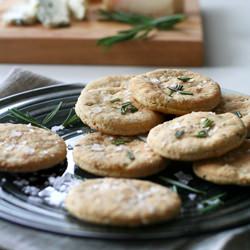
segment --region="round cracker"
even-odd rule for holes
[[[75,163],[82,169],[93,174],[102,176],[130,178],[143,177],[154,174],[164,169],[167,163],[165,159],[159,155],[153,152],[151,148],[143,141],[137,137],[118,137],[108,136],[97,132],[95,133],[88,134],[82,137],[74,148],[73,155]]]
[[[114,87],[118,87],[127,88],[129,87],[129,82],[133,76],[134,75],[121,75],[123,76],[116,75],[112,75],[114,76],[109,76],[103,77],[99,79],[93,81],[87,84],[85,88],[86,90],[95,89]]]
[[[240,117],[247,128],[248,132],[248,136],[250,136],[250,97],[248,96],[239,94],[235,94],[223,93],[221,103],[216,107],[215,112],[219,114],[229,112],[234,113]]]
[[[210,158],[220,156],[237,147],[243,142],[246,136],[247,130],[240,118],[233,114],[229,113],[217,115],[211,112],[195,112],[179,117],[159,125],[151,130],[148,136],[147,141],[149,145],[154,151],[167,158],[178,160],[190,161]],[[206,126],[210,123],[211,126]]]
[[[210,111],[218,105],[221,99],[221,91],[219,85],[211,79],[200,74],[185,70],[173,69],[162,69],[136,76],[130,82],[130,87],[133,97],[140,103],[149,109],[168,114],[183,115],[195,111]],[[179,91],[173,91],[170,89],[179,89]]]
[[[114,135],[135,135],[148,132],[151,128],[163,122],[164,121],[164,117],[158,113],[147,109],[131,98],[131,93],[127,88],[121,87],[108,87],[106,88],[89,89],[83,90],[76,104],[76,112],[82,121],[92,128],[104,133]],[[125,81],[127,81],[127,77],[125,77]]]
[[[194,163],[193,169],[196,175],[201,178],[208,181],[218,184],[227,185],[231,184],[238,185],[250,185],[250,140],[245,140],[242,145],[238,148],[230,152],[219,158],[217,158],[201,161]]]
[[[58,164],[64,160],[66,156],[66,146],[64,140],[57,135],[48,130],[43,129],[28,125],[18,124],[2,123],[0,126],[0,170],[8,172],[31,172],[49,168],[54,166]]]
[[[94,179],[85,181],[71,189],[65,201],[65,205],[70,214],[81,220],[99,224],[123,226],[136,226],[165,221],[174,218],[179,214],[181,205],[180,199],[176,193],[165,187],[151,182],[145,181],[126,179],[102,178],[100,179]]]

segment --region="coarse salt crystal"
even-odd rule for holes
[[[179,181],[186,185],[192,180],[193,180],[193,177],[191,175],[187,174],[183,173],[185,172],[180,171],[174,174],[178,179]]]
[[[98,144],[94,144],[91,146],[91,150],[94,151],[99,152],[104,151],[104,147],[102,145]]]
[[[188,198],[192,201],[196,199],[197,195],[193,193],[189,193],[191,194],[188,194]]]
[[[10,134],[10,137],[18,137],[22,136],[23,133],[19,131],[12,130]]]
[[[60,126],[53,126],[51,129],[51,131],[55,133],[59,131],[64,129],[64,126],[62,125],[58,125]]]

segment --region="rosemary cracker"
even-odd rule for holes
[[[95,88],[94,83],[82,91],[76,105],[76,112],[83,122],[92,128],[104,133],[114,135],[136,135],[148,132],[153,127],[164,121],[163,116],[153,111],[148,110],[131,98],[131,93],[127,87],[128,83],[128,76],[123,77],[119,76],[117,78],[113,77],[113,78],[108,77],[101,80],[104,83],[99,82]],[[115,85],[116,87],[101,87],[106,86],[106,84]]]
[[[167,164],[167,160],[152,151],[152,149],[143,141],[136,137],[130,137],[112,136],[104,135],[98,132],[94,133],[86,134],[77,142],[73,152],[73,157],[76,164],[82,169],[86,171],[100,176],[121,177],[131,178],[148,176],[156,173],[165,168]]]
[[[154,151],[167,158],[177,160],[189,161],[198,160],[221,156],[229,151],[238,147],[242,144],[247,134],[247,130],[240,118],[233,114],[229,113],[217,115],[211,112],[193,112],[193,113],[182,116],[157,126],[151,130],[148,136],[147,141],[149,145]]]
[[[210,111],[218,105],[221,99],[221,93],[219,85],[211,79],[202,75],[185,70],[175,69],[159,69],[159,70],[136,76],[131,81],[130,89],[134,98],[140,103],[149,109],[168,114],[183,115],[195,111]]]
[[[10,172],[31,172],[49,168],[54,166],[58,164],[64,160],[66,156],[66,146],[63,140],[57,135],[48,130],[38,128],[30,125],[16,124],[4,123],[0,125],[0,170]]]
[[[250,97],[245,95],[237,94],[223,94],[222,97],[221,103],[219,104],[215,110],[216,113],[224,113],[229,112],[233,113],[242,119],[243,123],[244,123],[248,130],[248,136],[250,136]]]
[[[99,179],[94,179],[85,181],[74,187],[70,191],[66,199],[65,205],[70,214],[81,220],[94,223],[100,224],[122,226],[134,226],[150,224],[169,220],[177,216],[180,211],[181,201],[178,194],[163,186],[146,181],[124,179],[104,178]]]
[[[250,140],[245,140],[243,144],[238,148],[226,154],[221,157],[203,161],[195,162],[193,169],[195,174],[199,177],[205,180],[218,184],[231,185],[229,184],[240,185],[250,185]]]

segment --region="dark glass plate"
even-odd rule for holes
[[[39,188],[46,187],[49,176],[61,176],[65,171],[67,164],[72,167],[73,163],[70,157],[70,147],[69,149],[68,162],[49,170],[31,174],[14,175],[12,174],[0,173],[1,182],[0,201],[0,218],[22,225],[50,232],[74,236],[108,239],[145,239],[168,238],[199,234],[207,232],[216,231],[245,224],[250,222],[250,205],[249,188],[245,187],[219,186],[203,181],[195,177],[192,172],[190,163],[172,162],[170,167],[160,175],[176,179],[174,174],[181,171],[193,177],[189,185],[207,192],[207,195],[199,195],[193,200],[190,199],[190,192],[184,190],[179,188],[178,191],[181,196],[183,203],[183,207],[181,215],[175,220],[157,225],[131,229],[125,228],[118,228],[101,226],[80,222],[68,215],[64,209],[55,207],[49,205],[39,198],[25,194],[23,187],[19,182],[28,182],[31,186]],[[15,107],[23,111],[27,111],[40,120],[57,104],[63,100],[63,105],[55,120],[53,125],[62,123],[69,111],[75,104],[83,85],[79,84],[67,85],[47,87],[26,92],[0,100],[0,122],[14,122],[8,115],[8,109]],[[223,198],[224,204],[216,209],[205,214],[199,212],[197,208],[200,201],[223,192],[227,195]],[[59,132],[62,137],[66,140],[67,144],[73,143],[75,139],[85,133],[90,131],[88,127],[79,123],[77,126]],[[76,167],[75,175],[78,178],[97,178],[94,176],[90,175]],[[156,176],[147,179],[152,181],[166,185]]]

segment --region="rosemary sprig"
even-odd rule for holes
[[[123,23],[131,24],[132,25],[145,24],[145,23],[153,20],[153,18],[137,14],[126,13],[126,12],[113,11],[99,10],[99,13],[101,17],[100,21],[115,21]]]
[[[206,194],[206,192],[195,188],[189,187],[191,186],[186,185],[181,182],[168,178],[168,177],[161,176],[159,177],[158,178],[166,183],[173,185],[175,185],[177,187],[188,190],[189,191],[191,191],[195,193],[202,194]]]
[[[115,146],[123,145],[132,141],[133,140],[129,138],[125,138],[119,137],[120,138],[116,138],[112,140],[112,144],[117,145]]]
[[[240,111],[237,111],[233,113],[240,118],[242,118],[243,117]]]
[[[47,129],[47,127],[46,127],[42,124],[41,124],[33,117],[28,113],[23,112],[17,109],[18,108],[12,108],[14,109],[10,109],[9,112],[13,118],[14,118],[21,122],[28,123],[29,125],[29,123],[35,126],[45,129]]]
[[[217,208],[223,204],[224,202],[220,199],[226,195],[226,193],[222,193],[220,194],[219,194],[204,200],[199,203],[198,210],[201,213],[206,213],[211,211]]]
[[[46,116],[43,120],[42,123],[43,125],[47,125],[56,115],[60,109],[63,103],[61,102],[47,115]]]
[[[137,112],[139,110],[130,102],[126,102],[122,104],[121,110],[121,114],[124,115],[128,113],[128,112],[133,113]]]
[[[34,126],[39,127],[44,129],[48,129],[48,127],[46,125],[54,119],[61,107],[63,103],[61,101],[50,113],[46,115],[46,116],[41,123],[28,113],[24,112],[21,111],[16,108],[10,109],[9,112],[11,116],[17,120],[22,123],[31,124]],[[79,121],[81,121],[80,120],[76,114],[73,114],[74,109],[71,109],[67,117],[63,123],[62,125],[66,128],[67,127]]]
[[[102,38],[97,41],[97,45],[106,47],[110,47],[116,43],[123,42],[128,40],[143,39],[147,38],[148,34],[154,29],[163,30],[167,30],[172,28],[176,24],[184,20],[185,16],[181,14],[172,15],[170,16],[166,16],[154,19],[139,15],[134,15],[118,12],[113,12],[109,14],[106,12],[101,12],[105,19],[109,21],[116,21],[126,23],[134,26],[130,29],[120,31],[115,35]]]

